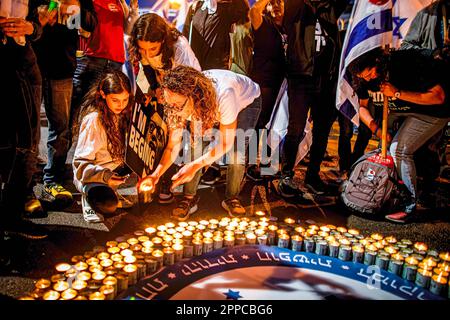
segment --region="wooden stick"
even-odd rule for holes
[[[388,116],[389,102],[388,97],[384,96],[383,112],[382,125],[382,158],[386,160],[387,154],[387,141],[388,121]]]

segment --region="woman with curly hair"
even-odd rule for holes
[[[139,17],[134,25],[129,40],[129,58],[135,70],[139,70],[137,81],[144,93],[151,92],[155,93],[160,98],[159,84],[165,71],[172,69],[179,65],[183,65],[190,66],[201,71],[199,63],[186,38],[176,29],[172,27],[161,17],[154,13],[148,13]],[[142,64],[142,69],[138,64]]]
[[[73,161],[74,183],[76,187],[82,194],[82,207],[84,219],[88,222],[99,222],[103,221],[102,213],[113,213],[119,204],[115,190],[126,180],[127,176],[121,176],[120,170],[124,164],[126,133],[132,107],[132,97],[130,83],[126,75],[119,71],[114,70],[106,73],[100,80],[98,85],[92,88],[86,96],[75,128],[78,138]]]
[[[229,151],[226,188],[226,198],[222,203],[222,207],[232,216],[240,216],[245,215],[245,210],[238,198],[245,168],[245,153],[248,143],[244,133],[248,134],[247,130],[254,128],[261,109],[260,87],[248,77],[226,70],[211,70],[200,72],[192,68],[184,66],[179,66],[166,73],[161,83],[169,121],[169,141],[159,164],[153,174],[141,180],[140,187],[151,188],[157,183],[161,176],[176,159],[180,150],[184,126],[189,120],[192,136],[191,152],[192,156],[172,179],[172,190],[178,186],[184,184],[184,196],[172,213],[173,217],[181,221],[188,219],[197,209],[198,196],[196,194],[202,170],[218,160]],[[198,147],[201,140],[204,150],[200,154]]]

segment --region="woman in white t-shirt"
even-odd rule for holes
[[[226,199],[222,202],[222,206],[232,216],[240,216],[245,215],[245,211],[238,197],[245,168],[245,153],[248,143],[245,137],[244,132],[248,135],[254,133],[248,129],[254,129],[261,108],[260,87],[248,77],[226,70],[209,70],[202,73],[190,67],[180,66],[166,73],[161,84],[168,114],[169,124],[169,141],[159,164],[153,174],[143,179],[140,184],[141,187],[152,188],[158,181],[161,176],[176,159],[180,151],[183,134],[187,121],[190,121],[192,156],[172,179],[172,190],[178,186],[184,184],[184,197],[173,211],[173,217],[181,221],[185,220],[197,210],[198,197],[196,194],[202,170],[221,158],[225,154],[232,149],[227,158],[228,167],[226,189]],[[203,147],[210,145],[208,149],[200,153],[197,147],[200,139]]]
[[[129,53],[130,61],[136,71],[138,72],[136,81],[140,89],[149,96],[158,99],[159,103],[163,104],[162,93],[159,87],[162,78],[165,72],[174,68],[179,65],[184,65],[192,67],[200,71],[201,67],[186,38],[176,29],[171,26],[161,17],[153,12],[140,16],[134,25],[129,41]],[[167,204],[173,202],[175,198],[170,191],[170,174],[174,173],[175,168],[173,167],[169,171],[162,179],[159,190],[159,204]]]

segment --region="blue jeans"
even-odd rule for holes
[[[45,184],[54,183],[61,183],[63,179],[66,159],[70,144],[70,133],[69,122],[73,83],[72,78],[58,80],[46,79],[43,80],[43,92],[46,115],[48,120],[49,132],[47,141],[48,155],[48,161],[44,169],[44,175],[43,179]]]
[[[416,151],[430,139],[434,135],[444,127],[450,119],[446,118],[440,118],[419,114],[407,114],[407,116],[394,138],[390,147],[390,152],[394,159],[398,174],[403,181],[405,185],[412,195],[412,202],[406,206],[406,212],[411,213],[416,207],[417,194],[416,173],[416,169],[413,157],[414,152]]]
[[[227,163],[226,196],[225,194],[226,199],[236,198],[239,194],[241,190],[241,185],[245,172],[245,166],[246,160],[245,153],[248,147],[250,139],[257,139],[257,136],[253,133],[250,137],[246,137],[244,143],[245,147],[244,151],[238,149],[237,138],[235,138],[235,142],[233,148],[229,152],[227,158]],[[255,101],[239,113],[237,120],[237,129],[240,129],[244,131],[255,128],[261,109],[261,97],[259,97],[254,100]],[[184,194],[190,196],[196,195],[200,179],[202,174],[201,170],[199,170],[191,181],[184,185]],[[191,149],[191,154],[194,154],[194,150]],[[207,143],[203,143],[203,147],[207,145]],[[254,153],[256,153],[256,149],[255,147]]]

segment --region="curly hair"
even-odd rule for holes
[[[365,80],[359,78],[358,75],[367,68],[377,67],[378,80],[385,81],[387,77],[390,52],[386,52],[383,48],[379,47],[367,52],[362,55],[350,63],[348,67],[348,71],[351,77],[352,81],[352,86],[354,90],[358,90],[363,84]]]
[[[130,82],[126,75],[120,71],[112,70],[105,73],[96,85],[92,86],[85,96],[78,116],[74,126],[74,138],[78,135],[83,118],[87,115],[93,112],[98,112],[99,116],[98,118],[106,133],[108,142],[108,150],[114,160],[123,159],[125,151],[126,131],[127,131],[133,104],[133,97]],[[129,93],[130,95],[127,107],[118,115],[114,114],[107,105],[105,100],[101,95],[100,91],[103,91],[105,95],[114,94],[119,94],[125,91]]]
[[[175,54],[174,44],[175,44],[181,34],[178,30],[168,25],[164,19],[158,15],[153,13],[148,13],[139,17],[139,18],[134,25],[128,42],[128,47],[129,59],[135,69],[139,67],[138,65],[142,58],[139,52],[139,48],[137,41],[159,42],[162,44],[161,48],[163,69],[172,69],[172,60]]]
[[[173,69],[165,73],[161,85],[161,89],[167,89],[175,93],[192,98],[194,103],[194,109],[191,122],[200,121],[202,125],[202,130],[205,131],[212,128],[218,121],[219,111],[217,95],[212,80],[207,77],[202,73],[191,67],[185,66],[178,66]],[[180,126],[174,123],[178,117],[174,117],[168,116],[169,126],[174,127]],[[165,109],[169,116],[172,112],[170,105],[166,105]],[[187,119],[181,119],[185,122]]]

